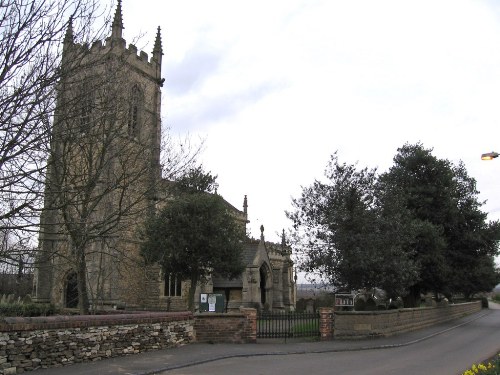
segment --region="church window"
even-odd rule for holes
[[[77,308],[79,299],[78,297],[77,276],[76,272],[72,272],[67,275],[66,279],[65,302],[65,307],[70,308]]]
[[[91,127],[93,104],[94,99],[90,82],[87,80],[82,84],[79,95],[81,96],[79,102],[80,100],[79,116],[81,133],[88,133]]]
[[[137,84],[132,87],[130,95],[128,117],[128,132],[130,136],[136,136],[138,132],[140,120],[140,112],[142,104],[142,94]]]
[[[167,296],[173,297],[174,296],[181,296],[181,284],[182,280],[181,279],[178,275],[170,274],[165,277],[165,284],[164,295]]]

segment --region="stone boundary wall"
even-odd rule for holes
[[[151,350],[183,345],[194,341],[193,314],[189,312],[173,313],[161,312],[112,315],[36,317],[32,318],[12,317],[0,318],[0,375],[15,374],[34,369],[66,365],[80,362],[91,361]]]
[[[240,313],[226,314],[207,313],[194,315],[189,312],[172,312],[128,313],[116,315],[74,316],[61,316],[26,318],[14,317],[0,318],[0,375],[14,374],[39,368],[60,366],[159,349],[183,345],[193,341],[206,342],[256,343],[257,311],[251,308],[241,308]],[[329,340],[333,338],[354,338],[386,336],[422,328],[475,313],[481,311],[481,301],[438,307],[367,312],[353,312],[335,311],[331,308],[320,308],[320,328],[321,340]]]
[[[222,343],[256,343],[257,313],[256,309],[250,308],[240,308],[240,313],[230,313],[226,314],[220,313],[201,313],[195,315],[194,329],[197,342]]]
[[[361,338],[370,337],[387,336],[419,329],[459,318],[481,311],[481,301],[467,303],[450,305],[443,307],[435,307],[404,309],[381,311],[360,312],[335,311],[335,319],[334,338]]]

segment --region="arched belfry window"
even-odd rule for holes
[[[80,87],[79,93],[79,97],[77,99],[80,104],[79,113],[80,129],[81,133],[85,134],[91,129],[92,115],[94,104],[94,98],[93,89],[91,83],[89,79],[85,79]]]
[[[140,125],[142,111],[143,101],[143,97],[142,92],[137,84],[132,87],[130,94],[129,104],[128,119],[128,132],[130,136],[135,136],[138,134]]]

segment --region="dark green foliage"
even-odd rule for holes
[[[378,307],[376,303],[373,298],[368,298],[367,300],[361,299],[356,299],[355,301],[354,310],[357,311],[373,311],[383,309]]]
[[[295,246],[301,256],[301,267],[304,271],[317,273],[337,288],[356,289],[378,287],[387,291],[388,297],[405,296],[405,306],[417,306],[421,293],[433,292],[436,296],[462,294],[467,299],[479,292],[492,290],[500,281],[494,262],[500,238],[500,222],[486,222],[487,214],[482,212],[475,180],[469,176],[463,164],[453,165],[450,161],[437,158],[420,144],[407,144],[400,148],[389,171],[378,176],[375,170],[357,169],[355,165],[340,164],[334,154],[326,171],[327,182],[315,181],[312,186],[303,188],[301,197],[293,200],[294,211],[286,214],[293,222]]]
[[[179,274],[186,278],[190,277],[193,271],[199,272],[204,275],[208,275],[211,269],[217,274],[226,277],[237,277],[241,272],[241,264],[240,259],[242,243],[242,229],[238,227],[221,197],[217,195],[201,194],[185,195],[168,203],[166,207],[153,219],[149,221],[145,233],[147,239],[143,246],[143,254],[149,260],[159,262],[167,273]]]
[[[383,194],[399,194],[406,208],[410,213],[415,230],[415,240],[410,245],[413,250],[415,260],[419,267],[419,282],[412,286],[408,302],[416,300],[421,292],[441,293],[448,296],[459,293],[469,299],[474,293],[491,290],[498,282],[498,275],[494,267],[493,258],[497,251],[497,242],[500,238],[499,222],[486,223],[487,214],[480,210],[482,203],[478,199],[475,180],[469,176],[463,164],[454,165],[447,160],[439,159],[432,155],[432,149],[426,149],[420,144],[413,145],[405,144],[394,158],[394,165],[388,172],[381,175],[379,179]]]
[[[17,274],[7,273],[0,273],[0,296],[12,294],[18,296],[25,296],[31,293],[33,286],[33,273],[18,273]],[[0,265],[4,266],[5,258],[0,260]],[[26,272],[30,272],[28,271],[25,269]],[[18,267],[18,272],[20,269]]]
[[[237,223],[228,206],[221,196],[205,192],[206,187],[214,182],[215,178],[202,178],[198,170],[192,184],[186,179],[182,189],[153,217],[146,224],[143,236],[142,254],[147,263],[159,263],[162,267],[165,274],[176,274],[184,280],[191,280],[189,301],[191,309],[193,306],[194,290],[197,282],[205,280],[209,275],[216,275],[228,278],[234,278],[240,275],[244,268],[242,260],[242,250],[245,237],[244,227]],[[206,181],[212,181],[207,185]]]
[[[492,297],[492,300],[497,303],[500,303],[500,293],[496,292],[498,293],[494,293]]]
[[[485,309],[489,308],[489,303],[487,298],[485,297],[481,297],[481,304],[482,308],[486,308]]]
[[[177,179],[175,183],[172,187],[172,191],[174,195],[178,195],[186,193],[195,193],[202,192],[213,193],[216,189],[217,184],[216,181],[217,176],[212,176],[211,173],[204,172],[203,167],[199,166],[200,167],[193,168],[187,171],[185,175],[183,175]]]
[[[24,317],[49,316],[56,313],[56,309],[54,305],[50,304],[23,303],[22,303],[2,303],[0,306],[0,316],[11,317],[15,316]]]
[[[337,288],[356,289],[378,287],[384,288],[391,296],[400,294],[415,281],[416,267],[407,248],[407,243],[411,235],[412,227],[408,223],[405,212],[396,196],[387,198],[385,206],[379,205],[376,194],[376,171],[366,169],[358,170],[355,165],[341,164],[334,154],[325,172],[328,182],[315,181],[312,186],[304,188],[301,197],[293,200],[294,212],[288,212],[287,216],[293,221],[295,247],[302,256],[301,269],[307,272],[317,272]]]

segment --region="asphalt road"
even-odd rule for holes
[[[216,375],[256,375],[279,374],[294,375],[325,374],[388,375],[392,374],[405,375],[456,375],[460,374],[472,365],[490,357],[500,350],[500,310],[492,310],[490,313],[470,323],[414,344],[393,348],[343,352],[336,352],[316,354],[305,354],[253,356],[244,358],[231,358],[161,373],[171,375],[189,375],[193,374]]]

